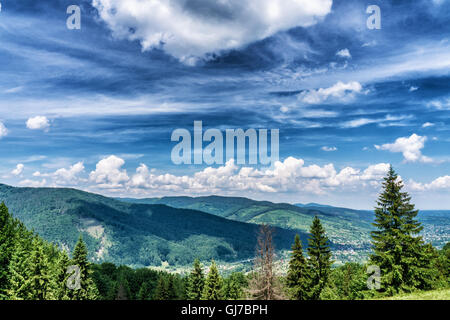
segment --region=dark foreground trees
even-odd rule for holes
[[[61,300],[65,299],[84,300],[97,298],[97,289],[91,278],[90,264],[87,259],[87,250],[81,239],[76,246],[73,259],[69,260],[67,254],[59,250],[56,246],[45,241],[35,234],[26,229],[24,225],[12,217],[4,203],[0,207],[0,299],[21,300]],[[81,284],[72,288],[69,284],[69,279],[72,275],[75,283]],[[67,270],[70,265],[75,266],[73,275]]]
[[[310,235],[308,239],[308,258],[304,258],[302,244],[299,235],[296,235],[289,263],[289,267],[286,279],[286,283],[290,297],[296,300],[316,300],[320,299],[321,294],[328,283],[332,263],[331,256],[331,250],[329,246],[329,241],[319,218],[316,216],[313,220],[310,230]]]

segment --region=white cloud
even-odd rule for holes
[[[450,176],[446,175],[446,176],[439,177],[427,184],[415,182],[414,180],[409,180],[408,185],[407,185],[411,190],[416,191],[435,190],[433,191],[444,190],[450,190]]]
[[[76,183],[78,181],[78,177],[77,176],[84,171],[84,167],[83,162],[79,162],[69,167],[71,168],[68,169],[64,168],[59,169],[54,172],[53,177],[55,179],[55,183],[59,185],[72,184]]]
[[[320,88],[316,90],[311,90],[305,91],[299,94],[299,99],[304,102],[310,104],[318,104],[323,102],[331,98],[342,101],[346,101],[350,100],[354,98],[356,94],[362,93],[362,85],[358,82],[353,81],[346,83],[339,81],[334,85],[328,88]]]
[[[8,132],[8,130],[2,122],[0,122],[0,139],[6,136],[7,136]]]
[[[338,56],[344,58],[349,58],[349,59],[353,57],[351,55],[349,49],[345,48],[345,49],[340,50],[335,54]]]
[[[26,179],[20,182],[19,183],[20,186],[27,187],[35,187],[33,188],[43,187],[45,186],[47,182],[46,179],[41,180],[43,181],[38,181]]]
[[[369,166],[363,173],[361,177],[362,180],[382,180],[386,175],[390,168],[390,164],[384,163],[380,163],[378,164]]]
[[[375,145],[376,150],[386,150],[394,153],[398,152],[403,154],[404,160],[407,162],[419,162],[428,163],[433,161],[432,159],[426,156],[422,155],[421,150],[424,148],[427,137],[416,135],[418,134],[413,134],[409,137],[402,137],[397,139],[394,143],[380,145]]]
[[[246,1],[236,0],[156,0],[149,1],[133,0],[93,0],[93,6],[97,8],[101,19],[106,23],[116,37],[140,41],[143,50],[162,46],[170,54],[188,63],[196,60],[191,57],[200,57],[207,53],[236,48],[267,37],[284,30],[299,26],[311,26],[331,11],[332,0],[250,0]]]
[[[44,116],[38,116],[30,118],[29,118],[26,123],[27,128],[33,130],[48,130],[48,129],[50,126],[49,120]]]
[[[429,107],[434,108],[438,110],[446,110],[450,109],[450,98],[446,98],[441,100],[435,100],[431,101],[426,105]]]
[[[425,123],[421,126],[424,128],[425,128],[434,126],[435,124],[428,122]]]
[[[12,174],[16,176],[20,175],[23,172],[24,166],[23,164],[17,164],[16,168],[15,169],[11,171],[11,175]]]
[[[409,92],[413,92],[418,90],[420,88],[413,86],[411,86],[409,90]]]
[[[97,183],[99,187],[106,188],[114,188],[121,187],[123,183],[129,180],[126,170],[121,168],[125,163],[125,161],[117,156],[112,155],[99,161],[96,165],[96,170],[91,172],[89,176],[90,181]]]
[[[362,118],[346,121],[339,125],[343,128],[355,128],[370,124],[376,123],[380,126],[385,126],[402,125],[404,124],[400,121],[411,119],[413,117],[411,116],[396,116],[388,115],[383,118],[372,118],[374,119],[366,118]]]
[[[291,192],[303,192],[315,194],[323,194],[330,190],[348,188],[377,186],[389,168],[389,164],[378,164],[369,167],[362,172],[358,169],[348,167],[337,172],[333,164],[321,166],[313,164],[306,167],[304,160],[290,157],[282,161],[277,161],[272,169],[258,169],[247,167],[238,167],[233,160],[228,161],[225,165],[217,168],[209,167],[190,176],[177,176],[170,174],[158,174],[154,171],[152,172],[145,164],[141,164],[126,185],[129,190],[137,194],[155,191],[196,194],[233,193],[249,192],[262,193]]]
[[[338,150],[337,147],[332,147],[324,146],[320,149],[326,152],[333,152]]]

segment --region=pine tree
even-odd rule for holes
[[[303,254],[303,250],[301,241],[298,233],[295,237],[295,241],[292,248],[291,258],[289,262],[289,268],[288,273],[286,279],[286,283],[289,289],[290,296],[296,300],[308,300],[308,288],[310,279],[309,276],[307,261]]]
[[[393,294],[403,290],[408,292],[417,288],[423,289],[429,287],[430,271],[428,265],[430,261],[429,252],[425,248],[422,238],[418,235],[422,229],[421,224],[415,219],[418,213],[414,205],[410,203],[411,198],[406,192],[402,192],[403,185],[391,165],[387,175],[384,179],[383,186],[383,191],[379,196],[375,210],[375,221],[373,224],[377,230],[371,233],[374,253],[370,257],[370,262],[375,265],[379,266],[381,270],[381,290],[389,294]]]
[[[68,254],[64,251],[60,253],[60,255],[56,267],[56,283],[55,287],[56,291],[55,298],[58,300],[69,300],[69,289],[67,283],[69,276],[67,272],[67,268],[69,267],[70,261]]]
[[[7,291],[7,297],[11,300],[29,300],[33,298],[31,294],[31,280],[30,282],[31,274],[31,260],[32,242],[27,233],[26,235],[21,227],[20,231],[21,237],[16,242],[14,250],[9,267],[9,272],[10,276],[9,281],[9,287]]]
[[[207,277],[205,283],[202,296],[202,300],[223,300],[223,281],[220,275],[216,264],[214,260],[212,260],[210,269]]]
[[[167,290],[168,296],[168,300],[175,300],[178,298],[177,293],[174,282],[175,280],[173,275],[169,275],[168,277]]]
[[[115,300],[131,300],[132,296],[129,284],[127,279],[123,271],[120,275],[118,280],[116,284],[116,289]]]
[[[168,300],[169,298],[168,290],[167,289],[167,284],[163,275],[160,275],[159,279],[158,280],[157,286],[155,290],[154,300]]]
[[[187,296],[189,300],[200,300],[202,296],[205,281],[203,271],[202,265],[198,259],[195,259],[193,269],[189,277],[188,281],[187,292]]]
[[[87,258],[88,253],[87,248],[81,236],[80,236],[73,253],[73,257],[71,263],[79,268],[80,274],[80,284],[81,288],[72,290],[69,293],[70,298],[73,300],[94,300],[98,298],[98,291],[91,277],[91,273],[92,273],[90,264]]]
[[[331,251],[329,247],[329,241],[319,218],[316,216],[314,219],[310,229],[310,236],[308,240],[308,267],[310,271],[311,282],[309,288],[309,298],[316,300],[320,299],[320,295],[327,283],[333,261],[331,259]]]
[[[31,299],[36,300],[47,300],[50,288],[50,266],[48,262],[48,258],[44,252],[44,245],[41,240],[36,236],[32,243],[33,249],[30,256],[30,273],[28,281],[30,282],[29,289],[28,293]]]
[[[148,282],[147,281],[143,283],[142,284],[139,290],[137,297],[138,300],[150,300],[151,296],[151,288]]]
[[[223,291],[223,295],[225,300],[238,300],[242,298],[244,294],[243,287],[242,283],[246,281],[244,277],[241,273],[233,272],[228,278],[224,279]]]
[[[14,220],[10,214],[6,205],[2,202],[0,205],[0,301],[4,297],[6,297],[6,292],[9,286],[8,282],[9,276],[9,266],[14,250],[16,238],[15,234],[16,232],[15,224]]]

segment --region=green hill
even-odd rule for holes
[[[247,198],[231,197],[209,196],[207,197],[171,197],[140,199],[119,199],[123,201],[133,203],[162,204],[177,208],[198,210],[236,221],[252,223],[266,223],[283,228],[308,232],[310,224],[316,214],[321,219],[329,237],[333,244],[334,257],[337,262],[358,261],[365,260],[370,249],[370,231],[374,229],[371,224],[375,215],[372,211],[348,209],[313,203],[292,205],[284,203],[274,203],[266,201],[255,201]],[[430,242],[439,247],[450,240],[450,211],[421,211],[418,217],[424,226],[423,234],[426,241]]]
[[[110,198],[73,189],[39,188],[16,188],[0,184],[0,201],[4,201],[14,216],[20,219],[28,228],[33,229],[46,240],[57,243],[63,247],[73,248],[81,232],[87,244],[93,261],[106,261],[133,266],[158,266],[168,264],[172,266],[190,265],[196,257],[205,261],[213,258],[223,262],[232,262],[252,258],[255,252],[257,231],[260,228],[256,225],[226,219],[203,212],[189,209],[179,209],[159,204],[126,203]],[[295,232],[278,228],[275,235],[275,246],[281,250],[290,248]],[[302,234],[302,238],[306,239],[306,234]]]

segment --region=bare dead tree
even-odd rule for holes
[[[258,236],[255,262],[254,263],[254,269],[251,278],[248,291],[249,298],[257,300],[276,300],[283,299],[281,287],[279,282],[275,274],[274,269],[275,250],[273,242],[274,229],[267,225],[263,224],[260,228]]]

